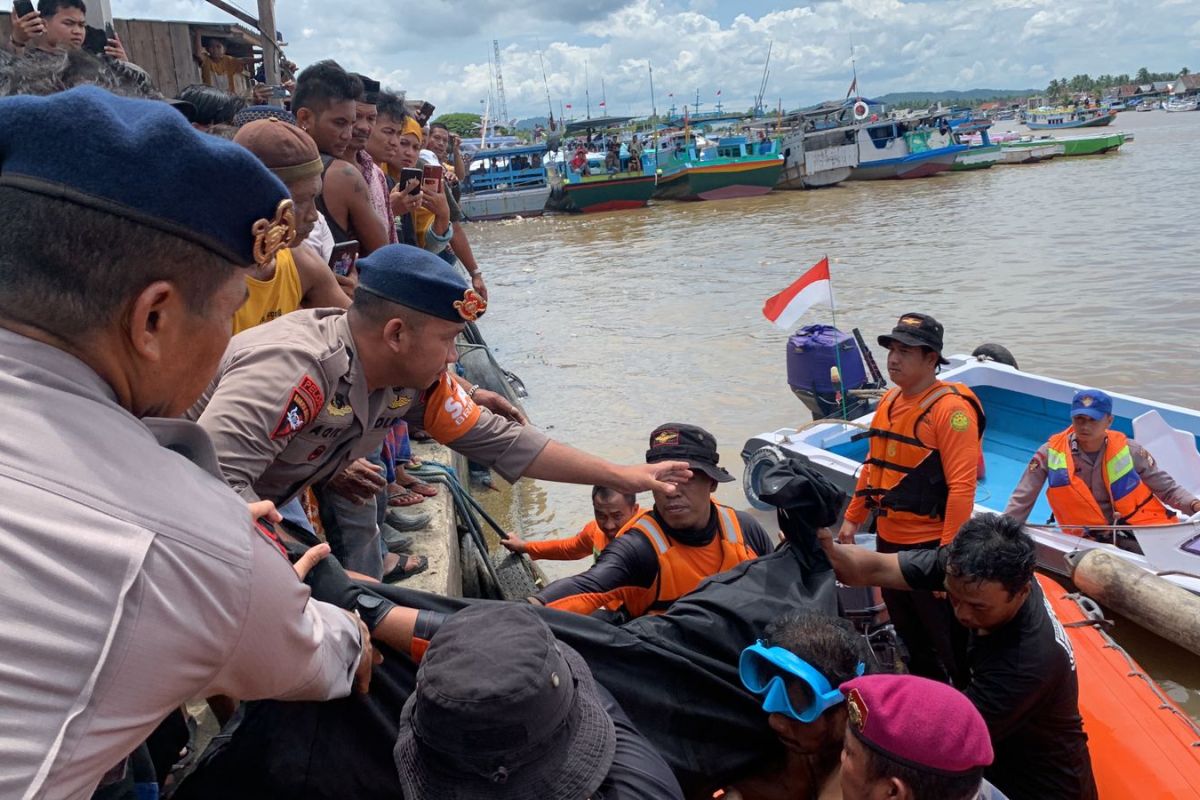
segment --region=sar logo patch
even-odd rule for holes
[[[406,407],[411,403],[412,399],[407,396],[398,396],[390,401],[388,405],[388,409],[395,410]]]
[[[679,433],[677,430],[669,429],[662,431],[653,438],[654,446],[662,446],[679,443]]]
[[[950,425],[953,430],[959,432],[963,432],[968,430],[970,426],[970,419],[964,410],[954,411],[950,419]]]

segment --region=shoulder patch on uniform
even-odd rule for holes
[[[954,431],[961,432],[967,431],[970,426],[970,419],[966,412],[962,410],[957,410],[951,415],[950,422],[950,426]]]
[[[1041,466],[1036,456],[1032,458],[1029,464],[1029,471],[1034,472],[1038,471]]]
[[[280,418],[271,435],[271,439],[282,439],[297,433],[316,417],[324,402],[323,393],[317,383],[307,374],[293,390]]]

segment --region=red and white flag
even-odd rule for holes
[[[796,281],[781,292],[768,299],[763,306],[763,313],[766,318],[783,329],[789,330],[810,307],[818,303],[826,303],[833,309],[834,301],[830,276],[828,258],[823,258]]]
[[[606,105],[605,101],[600,101],[599,103],[599,107],[605,107]]]
[[[569,109],[573,108],[571,104],[565,104],[565,108]]]
[[[716,93],[716,96],[720,96],[721,95],[721,91],[719,88]]]

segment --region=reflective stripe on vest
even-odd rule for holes
[[[1070,439],[1073,429],[1069,428],[1051,437],[1047,445],[1047,499],[1060,526],[1100,526],[1113,524],[1150,525],[1170,524],[1175,516],[1153,494],[1137,473],[1127,437],[1118,431],[1109,430],[1106,434],[1103,475],[1111,504],[1114,519],[1106,519],[1089,485],[1076,474]]]
[[[652,588],[648,590],[644,598],[626,601],[627,608],[634,617],[647,613],[662,613],[678,598],[692,591],[706,578],[729,569],[741,562],[758,556],[745,543],[736,513],[733,509],[714,502],[719,529],[712,543],[720,547],[721,563],[713,572],[703,571],[690,560],[694,551],[708,551],[709,545],[697,548],[681,544],[670,538],[649,511],[634,519],[625,531],[639,530],[654,546],[658,558],[659,574]]]

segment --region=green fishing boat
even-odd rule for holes
[[[1125,135],[1120,132],[1098,134],[1074,137],[1055,137],[1057,141],[1064,146],[1064,156],[1082,156],[1102,154],[1117,150],[1125,142]]]

